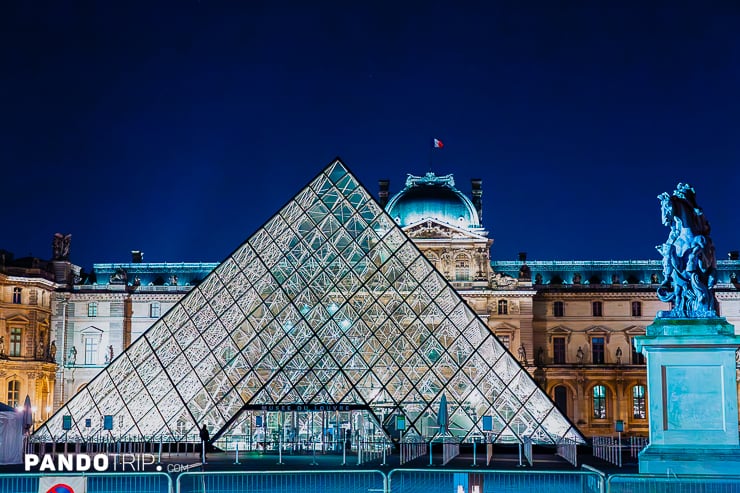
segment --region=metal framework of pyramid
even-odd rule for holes
[[[113,415],[112,438],[161,436],[166,440],[197,432],[200,423],[208,423],[213,437],[228,433],[246,409],[261,405],[345,405],[368,410],[380,420],[379,412],[405,415],[409,429],[422,434],[421,420],[436,417],[443,394],[448,402],[449,429],[461,439],[482,433],[483,416],[491,416],[497,442],[512,442],[529,435],[537,443],[554,443],[563,437],[582,442],[582,436],[456,292],[339,160],[335,160],[208,276],[35,432],[36,439],[83,438],[100,428],[105,415]],[[71,426],[64,431],[64,415]]]

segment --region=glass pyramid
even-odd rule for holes
[[[392,416],[405,415],[407,431],[429,437],[435,433],[441,398],[446,395],[449,432],[461,439],[482,435],[483,416],[491,417],[494,441],[511,443],[529,435],[537,443],[555,443],[563,437],[583,442],[581,435],[434,267],[339,160],[334,161],[196,287],[38,429],[35,439],[84,438],[101,429],[104,415],[113,415],[112,437],[159,437],[176,440],[207,423],[215,439],[242,427],[248,409],[360,409],[387,430]]]

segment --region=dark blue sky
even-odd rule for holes
[[[0,156],[4,210],[0,249],[48,258],[53,232],[72,233],[72,260],[88,269],[96,262],[129,261],[131,249],[143,249],[146,261],[221,261],[337,154],[375,195],[379,178],[390,178],[393,193],[402,187],[406,174],[427,172],[432,137],[443,139],[446,148],[434,154],[434,171],[454,174],[460,189],[469,193],[471,176],[484,179],[484,223],[495,240],[491,257],[506,261],[527,250],[530,259],[658,259],[653,246],[666,238],[656,196],[685,180],[693,185],[711,223],[719,257],[740,248],[737,196],[740,176],[740,7],[648,8],[562,6],[547,1],[538,6],[491,5],[499,2],[326,2],[323,6],[266,2],[182,2],[4,2],[0,7]]]

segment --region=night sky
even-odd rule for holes
[[[446,148],[433,152],[431,168],[439,174],[454,173],[459,188],[469,194],[471,177],[483,178],[484,223],[494,241],[492,259],[515,260],[518,251],[527,251],[532,260],[658,259],[654,246],[664,241],[669,230],[660,224],[658,193],[671,192],[679,181],[692,184],[711,224],[719,259],[740,248],[737,197],[740,173],[740,7],[659,8],[649,7],[554,6],[560,2],[513,6],[524,2],[379,2],[220,2],[183,0],[179,2],[54,2],[10,1],[0,4],[0,155],[3,208],[0,249],[49,259],[54,232],[72,233],[71,260],[89,270],[95,262],[129,262],[131,249],[143,250],[149,262],[220,262],[337,155],[375,195],[379,178],[390,178],[392,193],[402,188],[407,173],[422,174],[429,170],[432,138],[442,139]]]

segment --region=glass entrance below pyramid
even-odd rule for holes
[[[343,447],[355,451],[360,444],[366,446],[376,444],[380,447],[390,444],[390,439],[373,413],[365,409],[343,410],[320,410],[323,406],[313,406],[310,410],[273,411],[259,410],[245,410],[229,431],[215,442],[216,446],[225,451],[244,451],[273,452],[281,448],[284,453],[303,453],[307,452],[328,453],[341,453]]]

